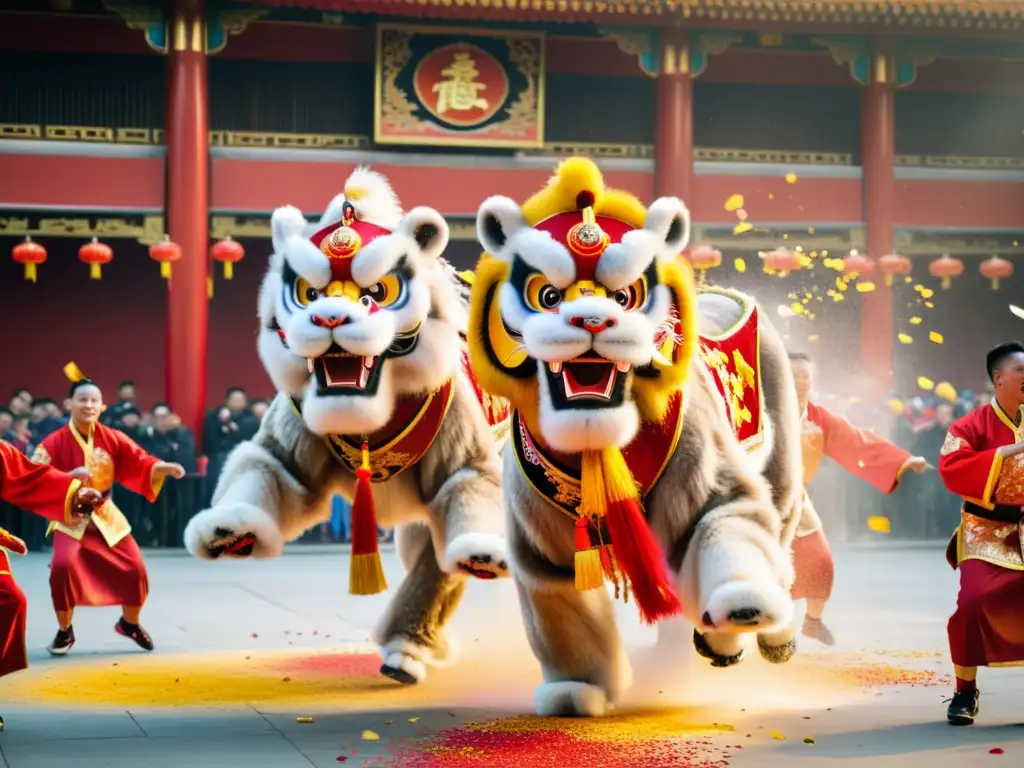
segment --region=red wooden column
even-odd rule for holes
[[[693,164],[692,82],[687,31],[679,28],[663,29],[659,61],[660,65],[656,88],[655,161],[655,196],[677,196],[692,208]]]
[[[166,370],[166,391],[170,406],[193,432],[199,446],[206,400],[208,312],[207,284],[208,266],[208,128],[207,67],[205,47],[205,20],[203,0],[174,0],[168,61],[168,90],[166,124],[167,142],[167,211],[170,237],[182,248],[182,257],[174,266],[169,292]]]
[[[892,252],[894,245],[893,209],[895,193],[894,168],[895,157],[894,112],[894,63],[891,53],[877,48],[870,62],[869,81],[862,93],[861,144],[863,215],[866,226],[867,254],[877,259]],[[891,288],[885,287],[883,279],[877,279],[874,292],[862,294],[861,314],[860,357],[864,369],[870,376],[878,393],[887,390],[892,386],[893,348],[893,298]]]

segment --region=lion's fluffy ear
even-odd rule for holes
[[[415,240],[425,258],[432,260],[439,258],[447,246],[450,232],[448,224],[438,211],[432,208],[421,206],[413,209],[405,217],[399,226],[400,231]]]
[[[275,255],[272,265],[282,266],[280,259],[286,259],[293,269],[307,278],[326,284],[330,274],[330,266],[328,261],[317,247],[310,242],[307,233],[309,225],[300,211],[291,205],[274,210],[271,219],[272,238]]]
[[[656,234],[660,244],[658,256],[664,259],[675,259],[687,246],[690,239],[690,212],[681,199],[673,197],[664,197],[658,199],[649,207],[644,229]]]
[[[303,237],[307,227],[308,223],[299,209],[290,205],[276,209],[273,213],[271,219],[271,226],[273,247],[276,252],[283,252],[287,247],[286,243],[293,237]]]
[[[478,240],[487,253],[506,262],[511,262],[511,254],[506,247],[515,234],[526,226],[520,207],[510,198],[502,196],[492,196],[483,202],[478,211],[476,225]]]

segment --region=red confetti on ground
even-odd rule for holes
[[[994,748],[989,750],[990,755],[991,754],[998,755],[1004,754],[1004,750],[1001,748]]]
[[[289,659],[276,666],[282,670],[299,674],[306,673],[322,676],[353,677],[371,677],[375,679],[380,678],[380,656],[376,654],[319,654],[303,658]]]
[[[407,768],[530,768],[565,768],[567,760],[579,765],[611,768],[726,768],[728,763],[720,750],[707,740],[662,739],[610,739],[588,740],[555,730],[507,732],[468,727],[438,733],[438,741],[429,746],[414,746],[402,749],[382,765]]]
[[[338,755],[336,759],[337,762],[346,762],[348,759],[348,757],[344,755]]]

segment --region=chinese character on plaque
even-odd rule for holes
[[[539,147],[543,145],[544,66],[544,33],[380,24],[377,31],[375,109],[375,139],[376,143],[495,147]]]

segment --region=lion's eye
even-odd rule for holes
[[[296,302],[302,306],[307,306],[320,297],[320,292],[309,284],[305,279],[298,277],[295,282],[294,289],[294,294]]]
[[[612,298],[621,307],[627,311],[631,311],[639,309],[645,305],[647,297],[646,279],[640,278],[632,284],[616,291],[612,294]]]
[[[556,310],[561,303],[563,298],[562,293],[541,274],[535,274],[528,278],[524,292],[524,297],[528,306],[537,311],[550,312]]]
[[[362,298],[368,298],[381,307],[387,307],[393,305],[402,295],[403,284],[402,279],[395,275],[387,275],[379,281],[365,290]]]

